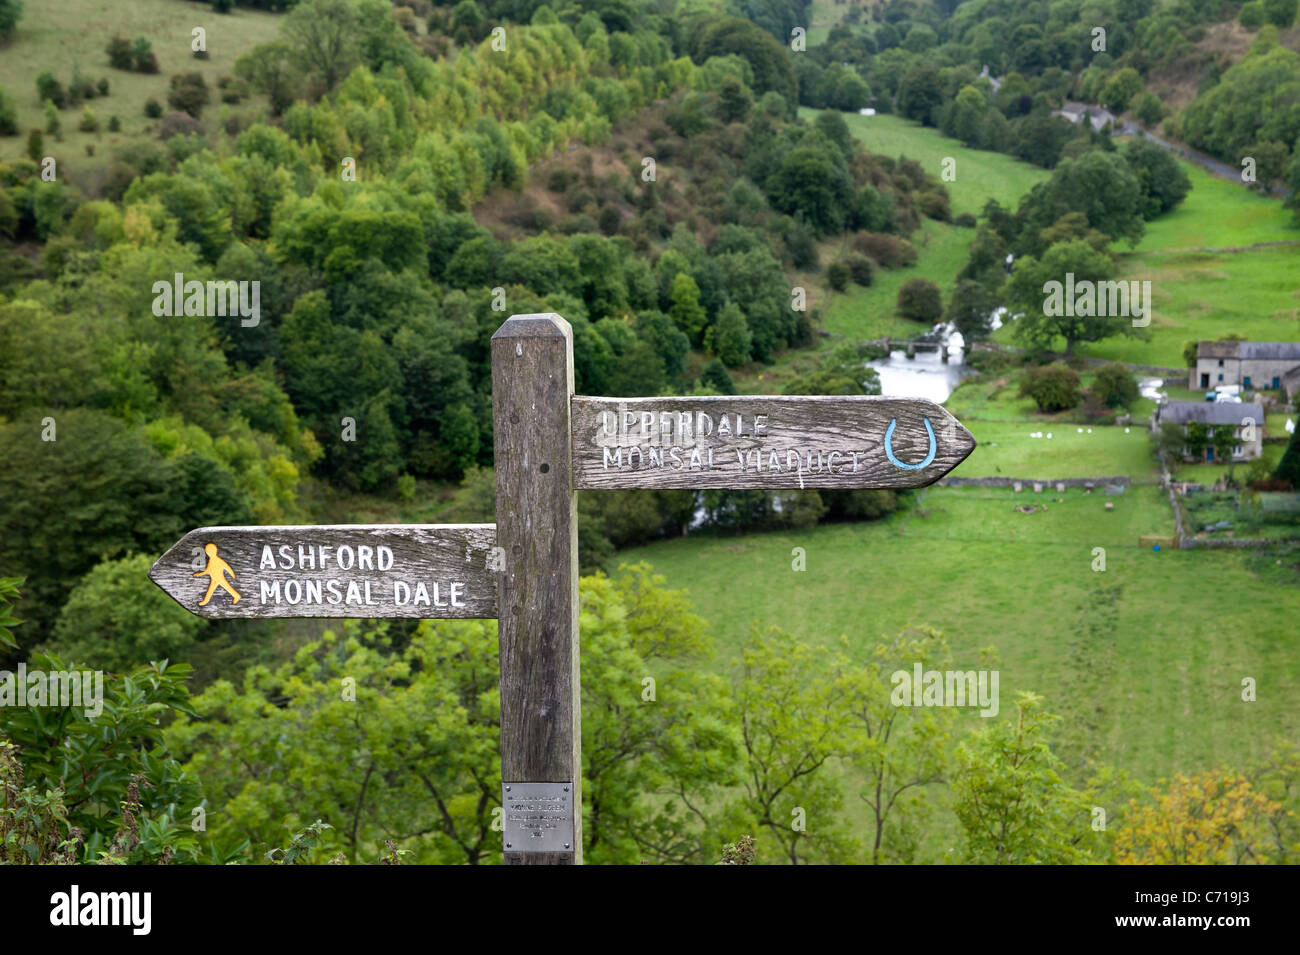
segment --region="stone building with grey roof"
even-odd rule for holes
[[[1237,443],[1232,450],[1232,461],[1249,461],[1261,456],[1265,417],[1263,406],[1254,403],[1175,401],[1168,401],[1159,405],[1152,417],[1152,431],[1158,431],[1163,423],[1172,422],[1181,425],[1185,435],[1191,423],[1196,422],[1208,428],[1219,426],[1232,426]],[[1202,454],[1204,461],[1218,461],[1214,447],[1207,447]],[[1184,447],[1183,452],[1185,458],[1191,458],[1190,448]]]
[[[1290,401],[1300,389],[1300,342],[1277,342],[1203,341],[1198,343],[1196,363],[1189,371],[1189,388],[1193,390],[1208,390],[1224,386],[1238,385],[1244,390],[1272,390],[1284,393]]]

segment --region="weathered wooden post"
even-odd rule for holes
[[[505,558],[499,581],[502,799],[506,864],[580,864],[582,846],[577,527],[571,447],[570,404],[574,389],[572,328],[556,314],[523,314],[510,317],[492,337],[491,350],[494,416],[497,542]]]

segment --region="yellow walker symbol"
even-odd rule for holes
[[[211,578],[206,594],[198,605],[203,606],[207,604],[219,585],[233,597],[233,603],[239,603],[240,596],[223,577],[228,572],[232,580],[237,576],[228,563],[223,559],[217,556],[218,548],[216,544],[209,542],[204,549],[209,559],[206,569],[192,574],[196,577],[207,575]]]

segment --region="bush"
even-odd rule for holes
[[[31,161],[39,164],[45,155],[44,148],[44,133],[38,128],[31,128],[28,133],[26,154]]]
[[[951,214],[948,196],[938,193],[926,193],[921,200],[921,211],[927,218],[946,222],[951,220]]]
[[[133,67],[135,71],[148,74],[157,74],[159,69],[156,57],[152,50],[150,41],[143,37],[137,37],[131,47]]]
[[[168,104],[175,110],[187,113],[198,120],[202,109],[210,102],[210,92],[205,79],[199,71],[191,72],[173,75],[170,80],[171,91],[168,96]]]
[[[1048,365],[1027,368],[1021,378],[1019,394],[1033,399],[1040,411],[1049,413],[1073,408],[1080,401],[1080,379],[1078,374],[1062,362],[1055,362]]]
[[[871,286],[874,279],[875,266],[873,260],[866,256],[854,253],[845,257],[844,262],[847,266],[853,282],[858,285],[865,287]]]
[[[51,102],[58,110],[64,108],[67,103],[67,95],[63,86],[52,73],[47,71],[40,74],[36,80],[36,84],[39,100]]]
[[[99,122],[93,112],[88,107],[83,111],[78,124],[78,129],[83,132],[94,133],[99,132],[100,128]]]
[[[955,226],[965,228],[976,228],[977,224],[977,219],[972,213],[962,213],[954,218],[953,223]]]
[[[144,112],[147,117],[155,119],[163,115],[163,107],[155,97],[151,97],[144,103]]]
[[[114,35],[107,44],[106,49],[110,66],[114,68],[128,71],[134,68],[134,60],[131,42],[119,35]]]
[[[850,267],[843,261],[832,263],[827,269],[827,279],[829,284],[834,291],[841,292],[846,289],[851,277]]]
[[[158,137],[165,142],[176,136],[202,135],[204,131],[203,124],[186,113],[178,112],[169,112],[163,118],[159,126]]]
[[[908,281],[899,289],[897,300],[897,311],[900,316],[916,321],[931,323],[936,322],[942,317],[943,311],[941,292],[938,286],[929,280],[916,278]]]
[[[1089,391],[1090,396],[1099,404],[1107,408],[1128,408],[1139,399],[1139,386],[1130,371],[1121,363],[1110,363],[1100,368]]]
[[[117,115],[112,115],[108,121],[107,128],[109,132],[121,132],[121,125],[120,120]]]
[[[0,89],[0,135],[10,136],[18,134],[18,126],[16,110],[12,99]]]
[[[1265,19],[1263,3],[1256,0],[1243,5],[1238,16],[1238,22],[1247,29],[1255,29],[1261,26]]]
[[[855,251],[869,256],[885,268],[895,268],[913,264],[917,258],[916,250],[909,241],[886,233],[859,232],[853,237],[852,246]]]
[[[734,383],[722,361],[715,358],[704,368],[700,378],[700,384],[711,393],[730,395],[736,394]]]

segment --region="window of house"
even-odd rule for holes
[[[1243,383],[1245,388],[1251,388],[1251,376],[1244,376]]]
[[[1218,367],[1224,367],[1224,360],[1219,358],[1218,363]]]
[[[1218,382],[1223,382],[1224,380],[1224,375],[1220,373],[1217,377]]]

